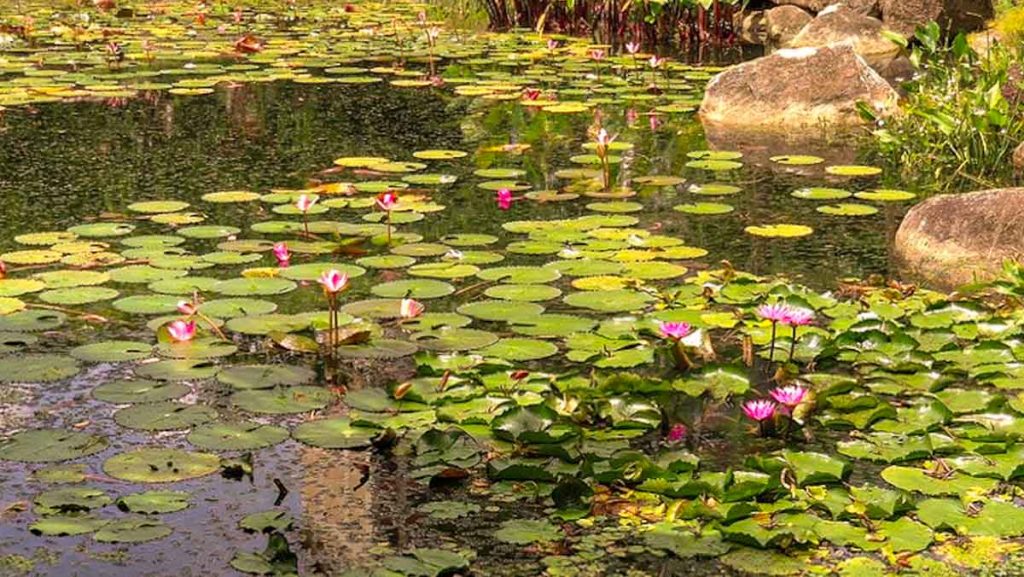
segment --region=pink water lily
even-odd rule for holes
[[[278,242],[273,247],[273,254],[280,268],[285,268],[289,266],[290,262],[291,254],[286,243],[284,242]]]
[[[317,197],[305,194],[301,194],[298,198],[296,202],[296,208],[303,213],[307,213],[317,202]]]
[[[323,273],[318,280],[326,293],[334,295],[346,288],[349,282],[348,274],[342,273],[335,269],[331,269]]]
[[[496,194],[496,201],[500,210],[506,211],[510,209],[513,199],[511,191],[503,188],[498,190]]]
[[[640,49],[640,44],[637,42],[628,42],[624,45],[626,50],[630,55],[634,55],[638,53]]]
[[[415,318],[422,314],[426,307],[421,303],[413,299],[406,298],[401,300],[400,307],[400,316],[404,319],[410,319]]]
[[[790,307],[788,311],[779,322],[793,327],[810,325],[814,319],[814,315],[813,311],[801,308]]]
[[[664,64],[666,60],[665,58],[661,58],[653,54],[648,61],[651,68],[655,69],[659,68]]]
[[[388,191],[380,194],[375,198],[375,205],[383,211],[390,212],[395,206],[399,200],[398,194],[392,191]]]
[[[606,54],[605,50],[601,49],[592,49],[590,52],[590,56],[593,60],[600,61],[605,58]]]
[[[682,442],[685,438],[688,432],[687,427],[682,423],[675,423],[669,430],[665,438],[666,442],[673,444]]]
[[[792,408],[800,404],[805,398],[807,394],[807,389],[798,385],[790,385],[788,386],[773,389],[769,393],[775,401],[784,406]]]
[[[776,403],[770,400],[764,399],[750,400],[743,404],[742,409],[747,418],[760,423],[774,417],[777,409]]]
[[[196,325],[195,321],[189,321],[177,320],[167,324],[167,332],[172,339],[177,342],[186,342],[192,340],[196,334]]]
[[[546,44],[547,48],[547,49],[552,51],[558,48],[559,48],[560,44],[559,41],[553,39],[549,39]]]
[[[660,322],[658,328],[660,334],[667,339],[678,341],[692,334],[693,330],[690,324],[683,322]]]
[[[595,142],[597,143],[599,150],[606,150],[614,141],[616,137],[609,134],[606,129],[602,128],[597,132],[595,138]]]
[[[5,262],[1,260],[0,261],[0,279],[2,279],[6,277],[7,271],[7,266]]]
[[[178,312],[184,315],[189,316],[195,315],[199,308],[191,301],[182,300],[177,302],[176,308]]]
[[[792,309],[790,306],[784,303],[775,303],[773,304],[763,305],[757,309],[757,314],[763,319],[775,322],[781,322],[788,317]]]

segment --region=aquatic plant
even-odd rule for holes
[[[918,72],[903,87],[907,93],[902,105],[903,114],[883,120],[865,107],[861,107],[862,114],[875,125],[873,132],[880,158],[906,182],[938,192],[999,187],[1012,180],[1013,167],[1010,161],[1013,151],[1024,138],[1024,117],[1021,113],[1024,98],[1018,85],[1020,79],[1019,54],[1015,45],[995,44],[982,58],[972,49],[964,35],[959,35],[947,44],[943,43],[939,26],[933,23],[917,30],[913,47],[900,39],[895,39],[911,50],[911,61]]]

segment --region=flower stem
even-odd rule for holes
[[[777,321],[772,321],[772,325],[771,340],[770,349],[769,362],[772,362],[774,358],[775,346],[776,345]]]
[[[693,368],[693,363],[686,353],[685,347],[682,342],[682,340],[677,340],[673,348],[673,354],[676,360],[677,366],[680,370],[685,371]]]
[[[793,362],[797,337],[797,326],[794,325],[792,328],[792,332],[791,343],[789,354],[789,362]]]

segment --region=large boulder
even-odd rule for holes
[[[841,42],[851,43],[854,51],[874,67],[883,66],[897,56],[901,48],[883,34],[883,25],[880,20],[837,5],[833,5],[820,12],[817,17],[811,20],[787,45],[794,48],[824,46]]]
[[[880,0],[883,21],[887,27],[908,37],[912,35],[918,26],[935,20],[947,33],[972,32],[985,28],[986,21],[994,17],[995,13],[992,0]]]
[[[881,17],[880,0],[840,0],[838,3],[843,6],[866,16]]]
[[[811,15],[802,9],[791,5],[783,5],[768,10],[765,14],[765,21],[768,39],[773,45],[782,46],[790,42],[812,19]]]
[[[861,125],[863,121],[857,110],[857,102],[864,102],[884,116],[896,111],[898,96],[892,87],[860,58],[847,43],[817,48],[781,49],[770,55],[729,68],[712,79],[707,87],[700,111],[702,119],[707,124],[744,130],[771,131],[815,130],[824,125],[835,128],[843,128]]]
[[[815,13],[823,9],[838,0],[775,0],[775,4],[779,6],[793,6]]]
[[[936,287],[952,289],[977,280],[991,280],[999,275],[1003,260],[1024,256],[1024,187],[937,196],[918,204],[908,212],[896,234],[894,250],[896,259],[905,271]]]

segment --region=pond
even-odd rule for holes
[[[942,480],[895,464],[953,452],[1014,453],[979,429],[1019,426],[983,412],[1015,401],[993,391],[962,396],[940,391],[959,376],[1012,389],[1019,349],[994,341],[1018,326],[979,304],[953,305],[934,293],[851,281],[891,273],[889,242],[912,196],[858,160],[855,146],[842,147],[841,162],[798,149],[726,148],[709,141],[694,114],[702,87],[720,67],[613,56],[578,40],[509,35],[434,38],[409,5],[341,13],[345,26],[253,20],[269,45],[229,60],[233,29],[165,43],[150,62],[136,36],[184,27],[180,20],[124,20],[131,58],[123,62],[49,38],[50,51],[23,48],[6,52],[0,82],[0,245],[8,276],[0,281],[0,469],[3,475],[0,562],[4,575],[450,575],[701,575],[724,571],[798,572],[826,540],[848,551],[922,552],[960,510],[952,499],[935,499],[926,524],[906,515],[909,501],[886,485],[938,497],[993,489],[995,483],[969,455]],[[330,271],[346,272],[350,285],[332,298]],[[771,391],[776,400],[762,417],[748,402]],[[311,27],[337,40],[325,48]],[[919,555],[918,568],[940,564]]]

